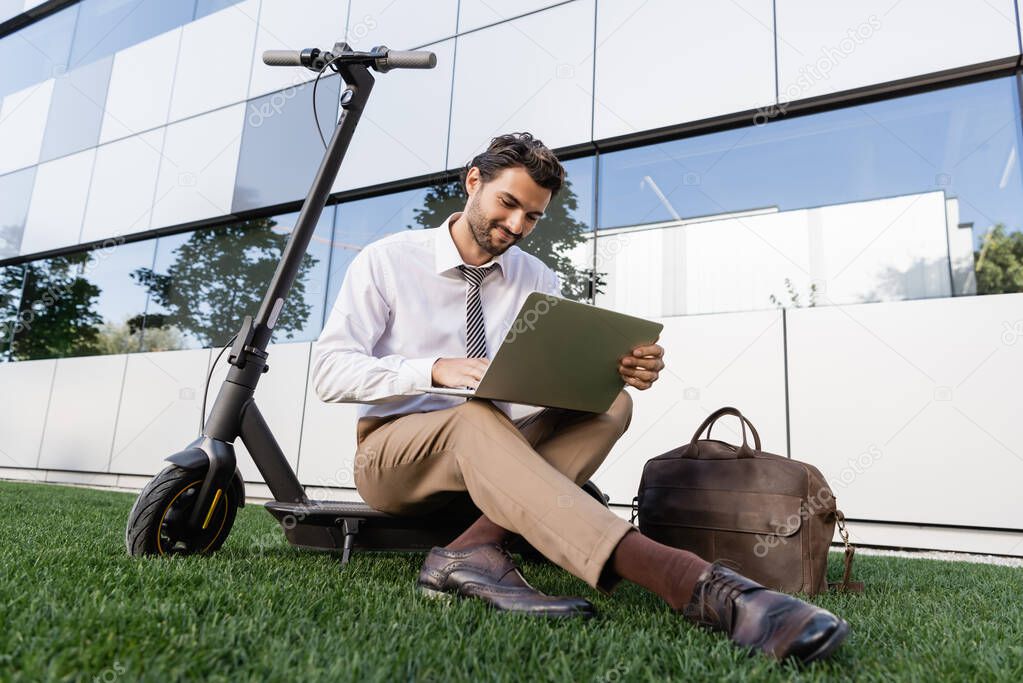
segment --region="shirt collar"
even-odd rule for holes
[[[435,269],[437,274],[442,274],[455,269],[464,263],[451,234],[451,226],[461,215],[461,211],[452,214],[441,223],[436,229],[437,233],[434,240],[435,252]],[[498,264],[497,270],[503,275],[505,266],[503,261],[507,252],[500,255],[495,256],[489,261],[477,267],[486,267],[492,264]]]

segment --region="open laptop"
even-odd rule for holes
[[[439,387],[418,387],[424,392],[486,399],[546,407],[564,408],[590,412],[606,412],[625,385],[617,370],[620,358],[629,354],[637,346],[654,343],[663,328],[663,324],[534,291],[526,298],[506,336],[475,390]]]

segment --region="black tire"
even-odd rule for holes
[[[206,470],[188,470],[171,464],[147,484],[138,497],[131,511],[126,529],[125,541],[128,554],[137,557],[152,555],[185,555],[213,553],[221,547],[228,536],[236,516],[238,504],[234,487],[227,487],[215,504],[207,528],[196,533],[187,531],[176,525],[175,521],[183,519],[192,512],[192,505],[205,476]]]

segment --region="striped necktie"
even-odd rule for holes
[[[487,354],[484,320],[480,294],[480,287],[483,281],[493,270],[496,263],[484,268],[462,265],[458,267],[467,283],[466,294],[466,358],[485,358]]]

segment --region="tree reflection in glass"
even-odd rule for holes
[[[24,265],[24,284],[14,321],[10,355],[13,360],[22,360],[100,354],[100,327],[104,317],[96,310],[102,288],[90,280],[82,268],[90,261],[91,253],[80,253],[32,262]],[[17,278],[19,269],[7,269],[4,278]],[[12,296],[9,303],[15,303]]]
[[[167,260],[165,268],[137,268],[130,276],[149,291],[150,301],[145,318],[145,349],[151,351],[173,348],[197,348],[222,345],[237,331],[245,314],[255,316],[281,256],[289,235],[273,229],[279,224],[275,218],[258,218],[216,228],[201,229],[186,235],[161,239],[161,260]],[[320,260],[308,252],[302,259],[296,279],[275,328],[275,340],[292,339],[310,320],[314,308],[307,299],[308,275]]]
[[[592,255],[586,254],[590,227],[577,217],[581,205],[570,180],[566,178],[563,188],[553,197],[537,227],[519,246],[522,250],[537,257],[558,274],[561,280],[563,297],[578,300],[591,299],[591,279],[595,280],[593,286],[599,293],[604,284],[603,275],[594,271],[585,265],[592,261]],[[462,182],[456,179],[433,186],[426,191],[422,206],[414,211],[416,225],[408,227],[429,228],[436,227],[451,214],[463,210],[467,199]]]

